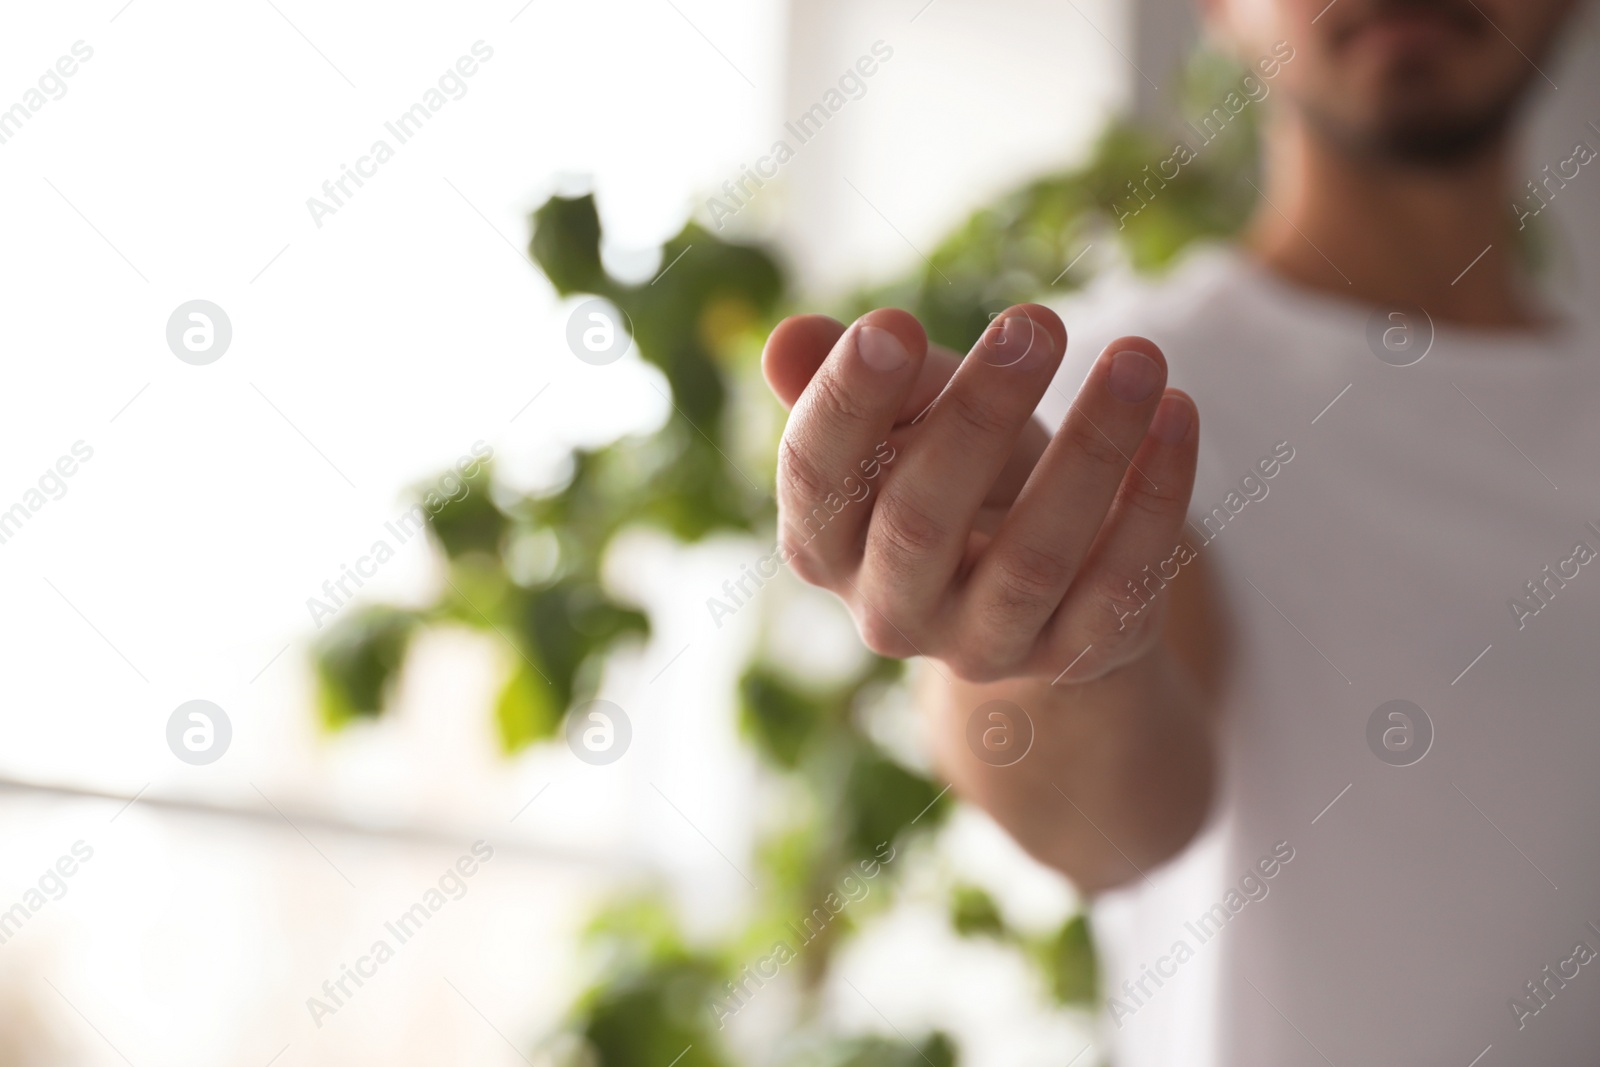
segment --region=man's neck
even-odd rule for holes
[[[1376,305],[1421,304],[1436,320],[1489,328],[1527,327],[1538,320],[1518,285],[1518,252],[1507,189],[1507,151],[1503,146],[1479,159],[1447,170],[1419,170],[1355,159],[1333,148],[1292,114],[1280,113],[1267,145],[1265,196],[1247,238],[1247,248],[1270,269],[1300,285]]]

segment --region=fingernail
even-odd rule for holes
[[[1159,386],[1161,375],[1160,369],[1154,360],[1143,353],[1135,350],[1125,350],[1115,354],[1112,359],[1108,380],[1108,388],[1115,397],[1127,403],[1139,403],[1147,399]]]
[[[1163,398],[1151,423],[1150,432],[1159,440],[1168,445],[1180,443],[1186,436],[1193,420],[1193,412],[1191,404],[1180,397],[1168,396]]]
[[[882,372],[892,371],[904,365],[909,357],[907,350],[895,334],[884,328],[864,324],[857,330],[856,349],[863,362],[873,369]]]
[[[1000,325],[999,335],[991,340],[991,347],[999,365],[1009,366],[1017,364],[1032,354],[1048,356],[1053,342],[1047,330],[1035,323],[1026,314],[1016,313],[1007,317]]]

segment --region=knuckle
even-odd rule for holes
[[[904,493],[883,493],[878,500],[872,532],[876,544],[891,566],[901,569],[917,566],[935,556],[946,543],[949,535],[948,523],[908,499]]]
[[[876,422],[876,414],[870,402],[854,391],[835,373],[821,373],[814,380],[811,387],[815,392],[813,403],[819,412],[830,418],[840,420],[851,425],[866,425]]]
[[[1163,485],[1141,475],[1125,495],[1123,504],[1131,513],[1149,518],[1169,520],[1183,511],[1187,503],[1187,491],[1170,478]]]
[[[1097,569],[1093,577],[1087,577],[1070,597],[1068,611],[1050,633],[1049,645],[1056,671],[1070,666],[1070,681],[1088,681],[1144,656],[1158,641],[1165,612],[1165,588],[1142,573],[1133,574],[1125,568]]]
[[[950,416],[971,435],[978,438],[1008,435],[1014,432],[1013,417],[1003,404],[998,402],[992,394],[988,395],[969,389],[955,389],[944,400]]]
[[[796,575],[810,584],[831,588],[835,568],[830,565],[825,553],[819,551],[818,539],[828,527],[834,513],[827,505],[829,491],[825,478],[812,455],[785,436],[779,444],[778,467],[779,500],[778,529],[778,544],[787,563]]]
[[[1107,467],[1120,467],[1128,462],[1117,446],[1086,418],[1069,418],[1060,431],[1072,452],[1094,464]]]
[[[964,643],[961,647],[947,653],[943,658],[945,665],[960,681],[976,684],[988,684],[1006,679],[1014,673],[1010,668],[1014,665],[1008,660],[1002,660],[991,654],[985,646],[975,643]]]
[[[1112,627],[1102,630],[1094,642],[1095,662],[1103,672],[1133,660],[1153,646],[1159,628],[1152,620],[1157,609],[1151,607],[1135,622],[1130,622],[1123,630]]]
[[[899,627],[884,613],[869,607],[858,607],[856,613],[856,627],[863,642],[873,653],[893,658],[907,658],[915,654],[915,649]]]
[[[808,584],[825,588],[831,588],[834,576],[832,569],[826,565],[825,561],[810,549],[807,542],[798,541],[796,536],[786,532],[779,537],[780,548],[787,560],[787,564],[792,573],[802,581]]]
[[[1121,570],[1106,572],[1091,585],[1085,619],[1096,634],[1095,642],[1108,650],[1118,647],[1144,633],[1158,614],[1163,595],[1164,584],[1158,578],[1148,584],[1140,584],[1146,576],[1135,574],[1131,576]]]
[[[796,443],[791,434],[785,434],[779,444],[778,461],[779,483],[796,500],[811,504],[824,500],[833,491],[814,456],[804,447]]]
[[[995,610],[981,613],[975,632],[963,645],[964,679],[984,683],[1019,676],[1038,642],[1038,632],[1025,632],[1014,618],[1002,619],[999,625],[988,625],[982,620],[1001,617]]]
[[[1002,619],[1018,612],[1054,605],[1062,597],[1073,575],[1073,568],[1069,560],[1054,552],[1015,542],[994,556],[992,575],[995,584],[990,594]]]

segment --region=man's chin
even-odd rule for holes
[[[1422,169],[1446,169],[1465,165],[1496,152],[1503,143],[1516,107],[1513,101],[1466,115],[1443,110],[1412,107],[1386,114],[1365,122],[1353,122],[1313,112],[1309,115],[1315,128],[1345,153],[1375,163]]]

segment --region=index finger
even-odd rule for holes
[[[786,317],[770,333],[761,357],[763,375],[770,389],[786,409],[792,409],[834,346],[848,329],[846,325],[828,316],[819,314],[802,314]],[[929,343],[921,371],[897,416],[897,424],[911,421],[925,410],[939,394],[961,363],[962,355],[943,346]]]
[[[780,445],[777,484],[781,542],[803,577],[816,582],[853,569],[859,554],[868,507],[859,506],[871,492],[883,464],[893,457],[892,449],[885,455],[889,433],[917,380],[927,352],[926,334],[912,314],[896,309],[881,309],[869,313],[844,331],[796,401]]]

